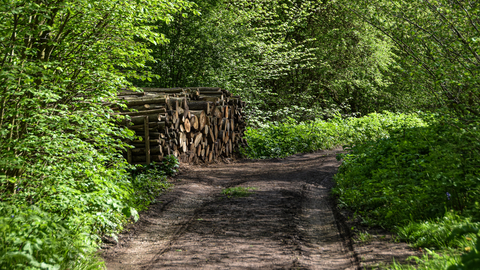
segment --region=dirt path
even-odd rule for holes
[[[332,178],[340,163],[334,158],[339,151],[323,151],[293,156],[282,160],[244,161],[232,164],[222,164],[199,167],[190,166],[182,170],[174,190],[161,196],[158,203],[154,204],[149,211],[142,213],[140,221],[121,236],[118,245],[105,245],[103,255],[109,269],[249,269],[360,269],[367,265],[377,265],[386,260],[391,261],[394,254],[398,260],[414,254],[404,246],[386,241],[387,236],[382,238],[384,243],[371,242],[367,245],[356,245],[350,236],[349,225],[335,208],[329,198],[328,193],[333,184]],[[254,194],[243,198],[227,198],[221,194],[222,189],[235,186],[256,187]]]

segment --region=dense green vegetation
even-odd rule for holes
[[[256,159],[263,158],[281,158],[298,153],[310,152],[320,149],[329,149],[337,146],[350,144],[355,145],[390,137],[390,130],[407,129],[413,127],[425,125],[423,120],[417,114],[395,114],[386,112],[383,114],[373,113],[361,118],[344,118],[337,116],[326,121],[322,120],[310,121],[298,123],[292,119],[285,122],[271,122],[260,128],[249,128],[245,134],[247,139],[248,145],[244,151],[245,156]]]
[[[1,234],[0,255],[0,269],[63,269],[98,268],[98,260],[94,254],[102,235],[114,235],[120,231],[125,223],[138,218],[137,211],[146,207],[156,193],[166,187],[165,178],[160,171],[149,172],[149,176],[131,176],[129,167],[121,155],[124,146],[120,139],[134,135],[115,126],[116,116],[103,102],[110,102],[120,88],[129,85],[127,78],[143,75],[136,72],[150,58],[146,43],[137,42],[140,37],[155,43],[165,42],[165,38],[152,31],[151,22],[170,20],[173,14],[190,7],[191,3],[180,1],[171,2],[161,1],[37,1],[13,0],[3,2],[0,6],[0,229]]]
[[[169,156],[161,166],[157,165],[149,168],[136,167],[128,174],[122,177],[121,185],[115,186],[110,182],[102,191],[91,192],[69,191],[57,192],[58,195],[41,203],[33,204],[26,201],[24,196],[18,196],[14,194],[0,203],[0,232],[2,236],[0,244],[0,269],[95,269],[103,265],[95,253],[98,247],[99,237],[103,235],[109,235],[116,238],[115,234],[122,230],[124,223],[138,221],[138,211],[146,209],[150,203],[154,202],[155,197],[170,186],[166,176],[175,171],[178,166],[178,162],[173,156]],[[22,194],[20,189],[17,194]]]
[[[349,153],[342,156],[344,162],[336,177],[338,185],[334,192],[340,196],[340,202],[345,205],[351,205],[362,214],[366,220],[379,225],[388,226],[399,224],[411,219],[427,219],[439,216],[444,212],[446,208],[462,212],[469,212],[480,220],[478,199],[480,195],[480,188],[478,184],[480,169],[477,165],[480,161],[479,156],[471,149],[478,143],[468,131],[460,132],[454,127],[440,123],[433,117],[431,121],[427,126],[394,130],[390,132],[389,138],[357,144],[350,149]]]
[[[478,242],[476,233],[468,236],[470,240],[466,241],[465,235],[452,236],[452,230],[464,228],[480,228],[480,214],[479,156],[476,152],[479,145],[476,138],[479,134],[471,131],[478,128],[459,130],[455,125],[447,125],[436,115],[425,118],[426,126],[391,130],[388,138],[366,142],[352,146],[347,154],[342,155],[343,163],[335,178],[337,185],[332,192],[338,196],[339,205],[350,209],[361,216],[364,222],[371,225],[377,225],[396,230],[402,238],[414,246],[440,250],[447,254],[459,254],[464,250],[476,255],[477,264],[479,259],[473,240]],[[435,260],[428,260],[429,269],[445,269],[442,265],[447,262],[442,256]],[[450,259],[451,264],[458,259]],[[434,265],[443,260],[438,267]]]
[[[340,157],[343,161],[334,191],[341,206],[356,212],[366,223],[391,228],[412,245],[430,249],[430,257],[419,258],[425,268],[469,269],[467,263],[478,263],[479,196],[480,122],[480,5],[477,1],[293,0],[191,0],[88,1],[84,0],[4,0],[0,6],[0,178],[0,267],[70,269],[102,267],[93,253],[101,235],[114,235],[167,186],[163,175],[175,168],[176,161],[169,158],[163,168],[152,167],[138,174],[122,157],[122,138],[133,138],[133,134],[116,126],[119,119],[104,103],[111,103],[118,90],[133,85],[167,87],[218,86],[234,92],[248,102],[248,146],[242,150],[250,158],[284,157],[296,153],[345,145],[348,152]],[[436,256],[438,251],[456,256]]]

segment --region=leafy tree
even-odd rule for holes
[[[268,82],[278,95],[285,97],[281,100],[286,108],[293,99],[298,107],[305,108],[301,110],[315,116],[329,108],[346,113],[366,113],[382,109],[391,101],[392,97],[386,96],[381,92],[390,84],[390,77],[384,74],[394,62],[391,43],[380,36],[377,31],[352,15],[334,1],[302,1],[300,6],[297,2],[290,3],[285,11],[284,21],[287,21],[301,10],[305,11],[301,21],[292,23],[292,27],[286,34],[286,39],[295,42],[305,42],[305,47],[313,53],[312,64],[309,68],[299,68],[294,65],[288,73],[276,80]]]
[[[156,32],[161,34],[168,38],[168,42],[164,43],[151,44],[152,53],[151,54],[153,58],[148,65],[152,73],[158,75],[150,81],[135,80],[135,84],[145,86],[180,87],[209,85],[208,70],[218,68],[222,46],[230,46],[223,43],[228,39],[228,34],[219,32],[219,27],[212,27],[212,18],[216,16],[216,12],[222,4],[220,0],[214,0],[212,1],[197,1],[195,10],[191,10],[190,12],[178,13],[174,15],[174,20],[170,22],[166,21],[157,21],[158,28]]]
[[[377,30],[352,15],[334,1],[286,0],[264,1],[196,1],[202,13],[200,17],[190,16],[176,20],[173,24],[163,24],[160,29],[172,42],[152,47],[156,61],[151,65],[154,73],[162,77],[149,85],[176,86],[193,86],[212,85],[228,88],[249,101],[250,116],[259,123],[264,119],[280,119],[290,116],[301,118],[308,118],[339,111],[364,113],[385,108],[397,93],[383,93],[390,83],[390,77],[384,73],[394,61],[391,42],[381,37]]]
[[[376,1],[357,1],[353,3],[347,3],[347,7],[396,43],[396,47],[404,53],[404,72],[416,82],[421,82],[421,86],[418,90],[433,97],[439,105],[447,107],[457,115],[464,117],[478,116],[480,112],[479,75],[480,58],[479,25],[480,4],[474,1],[450,1],[444,0],[428,1]]]
[[[190,8],[192,3],[180,0],[97,1],[77,0],[11,0],[2,2],[0,8],[0,201],[18,205],[35,204],[43,210],[61,217],[71,229],[90,228],[90,232],[114,232],[126,218],[124,214],[131,212],[125,202],[131,191],[131,185],[125,172],[126,164],[119,149],[124,148],[120,138],[132,135],[116,127],[113,121],[117,118],[105,103],[110,102],[120,88],[128,85],[127,77],[147,78],[148,73],[139,74],[135,70],[143,67],[146,60],[151,59],[147,44],[137,41],[141,39],[157,44],[165,42],[165,37],[153,31],[152,21],[172,21],[174,13]]]

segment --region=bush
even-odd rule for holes
[[[371,141],[367,136],[362,140],[358,140],[347,147],[348,153],[338,156],[344,160],[335,178],[337,184],[332,193],[338,196],[339,207],[347,207],[360,215],[366,223],[395,229],[402,238],[416,247],[423,247],[427,252],[422,258],[412,257],[419,264],[415,267],[392,264],[393,269],[476,269],[480,262],[478,231],[480,218],[480,166],[480,134],[479,121],[461,120],[437,115],[423,116],[425,125],[405,125],[404,127],[387,129],[388,135]],[[440,250],[437,254],[432,248]]]
[[[471,218],[465,218],[452,211],[447,211],[444,216],[438,218],[425,221],[416,222],[410,221],[406,225],[397,227],[397,231],[400,238],[410,243],[414,247],[424,247],[432,249],[455,248],[459,248],[462,250],[472,245],[472,241],[475,237],[475,234],[465,235],[458,234],[452,235],[452,232],[461,229],[461,228],[472,227],[480,228],[480,223],[471,221]]]
[[[131,171],[132,179],[132,185],[135,193],[129,203],[137,210],[140,211],[146,209],[150,203],[154,202],[155,198],[162,192],[168,189],[172,185],[167,180],[167,176],[175,174],[179,166],[179,161],[172,155],[164,158],[163,163],[158,164],[153,163],[147,166],[138,166]]]
[[[28,207],[26,206],[17,207],[0,202],[0,269],[97,269],[104,264],[95,256],[95,243],[92,243],[88,233],[82,230],[83,226],[78,226],[74,229],[68,229],[68,225],[58,216],[41,210],[37,207],[33,206]]]
[[[166,176],[176,172],[179,163],[174,156],[165,157],[165,162],[156,165],[131,167],[130,175],[125,169],[116,172],[109,170],[110,178],[102,178],[98,175],[92,174],[82,182],[78,181],[66,181],[63,177],[56,183],[45,181],[40,185],[25,181],[20,181],[13,193],[3,190],[2,196],[3,202],[0,201],[0,232],[2,236],[0,251],[0,269],[7,268],[12,265],[19,269],[98,269],[102,264],[95,254],[101,235],[108,235],[115,238],[115,234],[122,230],[125,223],[131,219],[138,220],[138,211],[146,209],[159,193],[165,190],[169,187]],[[3,178],[4,183],[10,179]]]
[[[456,228],[451,234],[450,238],[458,238],[459,236],[470,235],[474,234],[473,238],[465,237],[470,242],[465,249],[466,253],[461,256],[461,261],[458,263],[449,267],[447,270],[476,270],[480,264],[480,226],[473,226],[469,224],[460,228]]]

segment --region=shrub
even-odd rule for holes
[[[465,218],[450,211],[446,213],[445,217],[423,222],[411,222],[399,230],[399,235],[406,240],[411,242],[414,247],[423,247],[427,246],[441,249],[436,252],[425,247],[426,252],[421,258],[414,256],[408,258],[416,260],[417,266],[403,265],[394,262],[390,269],[401,270],[425,269],[452,270],[476,270],[480,264],[480,236],[479,232],[480,224],[471,222],[469,218]]]
[[[0,202],[0,269],[97,269],[104,264],[94,255],[95,249],[95,245],[81,225],[74,229],[68,229],[68,225],[63,221],[61,217],[41,210],[37,207],[33,206],[13,206]]]
[[[82,182],[78,181],[59,181],[55,183],[45,181],[42,185],[33,184],[26,181],[20,181],[13,193],[5,190],[2,194],[4,202],[0,202],[0,232],[2,236],[0,251],[0,269],[14,265],[16,269],[98,269],[102,264],[95,254],[101,235],[108,235],[115,238],[115,234],[122,230],[125,223],[131,219],[138,220],[138,211],[146,209],[159,193],[167,189],[170,185],[167,181],[166,176],[176,172],[178,160],[171,156],[165,158],[164,162],[156,165],[132,167],[130,175],[126,170],[115,172],[109,169],[109,178],[102,178],[98,175],[92,174]],[[10,180],[3,177],[4,182]]]
[[[135,194],[131,197],[130,203],[136,210],[140,211],[146,209],[150,203],[154,202],[156,196],[167,189],[172,185],[167,180],[167,176],[175,174],[179,166],[179,161],[172,155],[164,158],[164,160],[159,164],[152,163],[151,165],[145,166],[138,166],[131,171],[133,189]]]

